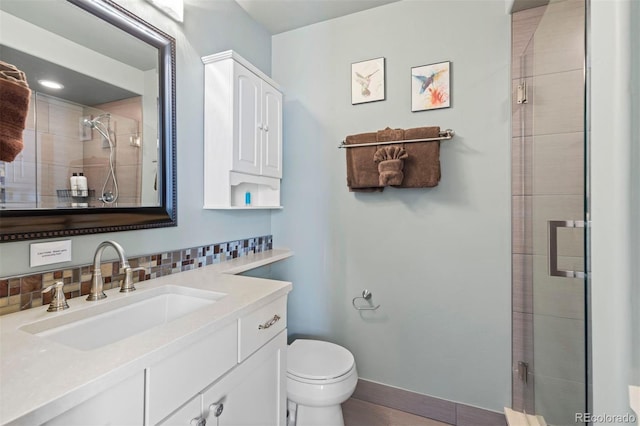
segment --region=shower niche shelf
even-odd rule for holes
[[[58,199],[64,201],[72,201],[85,202],[90,199],[95,198],[95,190],[92,189],[88,190],[76,190],[74,195],[74,191],[66,189],[61,190],[56,190]]]
[[[56,190],[58,200],[59,204],[58,207],[65,208],[85,208],[89,207],[89,202],[91,199],[95,199],[95,190],[90,189],[86,190],[77,190],[73,191],[69,189],[63,189],[61,190]]]

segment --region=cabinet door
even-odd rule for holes
[[[230,373],[203,393],[203,409],[207,419],[207,425],[228,426],[284,426],[286,421],[286,330],[284,330]],[[219,413],[215,412],[219,406]]]
[[[147,370],[147,417],[150,424],[156,424],[198,393],[217,380],[225,373],[235,367],[238,353],[237,344],[238,340],[237,323],[233,323],[212,333],[171,355],[150,365]]]
[[[263,96],[262,100],[263,104],[263,132],[261,161],[262,165],[261,171],[262,175],[281,178],[282,176],[282,94],[267,83],[263,82]]]
[[[201,415],[202,411],[201,393],[197,395],[186,403],[186,404],[159,423],[158,426],[199,426],[206,423],[206,421],[202,422],[203,416]]]
[[[236,88],[234,92],[234,129],[232,170],[256,175],[260,174],[260,146],[262,129],[261,102],[261,80],[251,72],[238,64],[234,65],[234,83]]]

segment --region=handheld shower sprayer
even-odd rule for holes
[[[107,117],[106,118],[110,119],[111,115],[110,113],[104,113],[99,115],[92,119],[86,118],[83,121],[83,125],[87,127],[93,128],[97,128],[98,123],[99,124],[104,124],[99,119]]]
[[[109,169],[105,179],[99,200],[106,204],[114,204],[118,199],[119,193],[114,162],[115,162],[115,158],[114,144],[111,137],[110,123],[111,117],[111,113],[103,113],[92,119],[85,118],[82,122],[84,126],[94,129],[101,135],[107,143],[110,151],[109,158]],[[107,190],[107,186],[111,179],[113,191]],[[106,124],[100,120],[106,117]]]

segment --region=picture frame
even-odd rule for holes
[[[372,59],[358,62],[351,64],[351,79],[352,105],[385,100],[385,57]]]
[[[451,106],[451,61],[445,61],[426,65],[411,67],[411,111],[414,112],[446,108]]]

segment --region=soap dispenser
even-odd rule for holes
[[[59,281],[41,291],[43,294],[48,292],[53,291],[53,296],[48,309],[47,308],[47,312],[54,312],[64,310],[70,307],[69,306],[66,300],[63,289],[64,285],[63,281]]]

